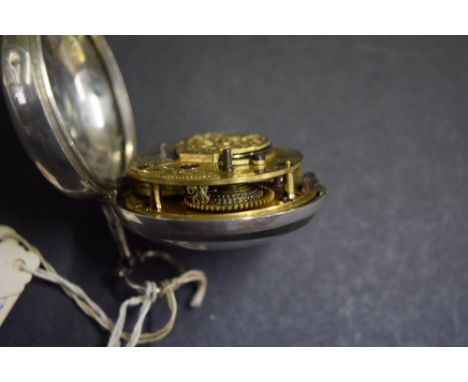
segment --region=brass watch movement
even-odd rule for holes
[[[304,179],[301,172],[302,156],[297,150],[281,147],[273,146],[267,138],[258,134],[222,133],[197,134],[174,145],[161,145],[156,152],[146,156],[134,159],[130,162],[127,173],[128,177],[127,189],[123,196],[125,207],[136,212],[153,216],[160,214],[168,214],[188,218],[192,217],[196,218],[213,215],[218,218],[223,217],[250,216],[258,214],[281,211],[310,202],[324,191],[313,174],[307,174]]]
[[[125,240],[124,227],[151,240],[198,250],[239,248],[259,244],[304,225],[313,217],[326,193],[313,173],[302,173],[302,154],[294,149],[277,146],[261,134],[216,132],[195,134],[173,145],[154,142],[156,149],[144,155],[136,153],[136,134],[130,101],[118,66],[104,38],[97,36],[5,36],[2,47],[2,78],[7,101],[19,136],[28,153],[44,176],[61,191],[73,197],[101,200],[110,227],[125,257],[131,256]],[[155,140],[163,137],[162,128],[156,127]]]

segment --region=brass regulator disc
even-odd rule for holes
[[[265,137],[258,134],[217,133],[206,133],[204,134],[196,134],[186,140],[182,140],[176,145],[176,150],[181,160],[185,161],[196,160],[208,160],[212,159],[217,160],[223,149],[230,148],[232,155],[239,155],[246,154],[263,150],[270,146],[270,141]]]

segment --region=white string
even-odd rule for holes
[[[95,314],[105,321],[111,321],[104,311],[100,308],[98,304],[93,301],[82,289],[82,288],[72,283],[61,276],[55,273],[51,273],[41,268],[34,270],[29,269],[25,266],[23,266],[23,270],[27,271],[37,277],[42,279],[59,285],[69,290],[73,294],[82,300],[85,301]]]
[[[160,291],[155,282],[146,282],[146,286],[144,300],[140,309],[137,321],[133,329],[132,334],[128,343],[127,342],[127,346],[131,347],[136,346],[141,335],[143,324],[146,317],[151,307],[156,301],[157,298]]]
[[[73,299],[80,309],[87,315],[92,318],[102,327],[111,333],[107,346],[120,346],[120,339],[127,341],[127,346],[134,346],[158,341],[167,336],[173,327],[177,313],[177,303],[174,292],[181,286],[188,283],[196,282],[198,288],[191,302],[192,307],[200,306],[206,293],[207,283],[206,275],[202,272],[197,270],[190,270],[177,277],[161,282],[161,290],[155,282],[146,281],[144,291],[140,295],[132,297],[123,302],[119,310],[119,316],[115,324],[97,304],[77,285],[60,276],[51,265],[44,258],[38,249],[33,246],[22,237],[13,231],[6,233],[0,237],[0,241],[7,239],[13,239],[19,242],[28,250],[35,253],[40,259],[43,268],[29,269],[23,265],[23,270],[46,281],[60,285],[66,294]],[[158,296],[165,296],[170,312],[170,317],[167,323],[160,329],[154,332],[142,333],[143,323],[151,307],[155,302]],[[130,334],[124,331],[128,307],[141,305],[136,322]]]
[[[126,346],[131,347],[136,346],[141,335],[143,323],[149,311],[151,306],[156,300],[160,290],[154,282],[146,282],[145,287],[145,295],[134,296],[123,302],[120,308],[118,318],[115,324],[107,345],[109,347],[120,346],[120,338],[124,329],[126,318],[127,310],[129,306],[136,306],[141,304],[136,324],[135,324],[129,341]]]
[[[152,305],[156,300],[160,290],[154,282],[146,282],[145,294],[137,296],[133,296],[123,302],[119,310],[119,315],[110,336],[107,346],[111,347],[120,346],[120,340],[125,326],[127,311],[129,306],[134,306],[141,305],[136,323],[133,329],[129,340],[126,346],[133,347],[137,345],[140,338],[144,321]],[[94,312],[104,320],[110,321],[105,312],[78,286],[72,283],[61,276],[42,269],[32,270],[23,265],[23,270],[28,272],[39,278],[62,286],[66,288],[72,293],[87,303],[92,308]]]

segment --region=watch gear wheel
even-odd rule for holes
[[[176,146],[176,150],[179,157],[182,161],[209,162],[217,162],[223,149],[230,148],[231,154],[238,158],[249,154],[267,149],[271,144],[267,138],[259,134],[219,133],[212,133],[196,134],[185,140],[181,140]]]
[[[187,187],[187,193],[185,197],[185,204],[190,208],[202,211],[213,212],[224,212],[248,210],[264,207],[273,201],[275,194],[273,190],[269,187],[265,186],[249,184],[242,184],[240,185],[233,185],[214,187],[209,189],[204,187]]]
[[[183,219],[212,219],[241,216],[254,216],[262,214],[280,213],[308,203],[316,198],[320,194],[318,184],[303,181],[303,176],[301,172],[302,154],[294,149],[272,145],[269,139],[258,134],[228,133],[213,133],[197,134],[182,140],[176,145],[162,144],[153,151],[144,156],[133,158],[127,169],[126,191],[123,196],[126,209],[147,215],[179,217]]]

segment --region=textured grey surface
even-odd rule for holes
[[[111,37],[110,41],[125,77],[135,113],[141,151],[160,141],[173,142],[192,133],[214,130],[258,131],[283,144],[298,148],[305,153],[305,168],[315,171],[330,191],[322,210],[308,226],[265,247],[229,253],[176,253],[183,263],[206,271],[210,282],[204,306],[197,311],[182,307],[173,333],[159,345],[329,345],[468,345],[468,138],[468,38],[227,37]],[[129,294],[112,273],[116,258],[116,252],[97,203],[72,200],[58,193],[36,170],[18,142],[1,101],[0,158],[2,173],[0,192],[0,222],[11,225],[37,245],[60,272],[80,285],[115,317],[118,305]],[[58,288],[33,280],[0,330],[0,345],[104,345],[107,336],[76,309]],[[150,327],[154,328],[168,315],[162,305],[152,313]],[[183,306],[188,302],[190,287],[178,292]],[[132,236],[135,247],[150,248],[151,244]],[[147,263],[147,275],[155,274],[157,265]]]

